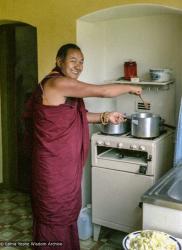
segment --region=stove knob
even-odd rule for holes
[[[145,149],[145,146],[141,146],[143,145],[139,146],[139,148],[141,151],[145,151],[146,147]]]
[[[133,150],[137,149],[137,146],[133,144],[134,145],[130,145],[130,149],[135,149]]]
[[[97,145],[101,146],[105,144],[104,143],[103,141],[97,141],[97,143],[96,141]]]
[[[123,147],[123,143],[118,143],[117,147],[118,145],[118,148],[122,148]]]
[[[104,143],[106,146],[110,146],[110,141],[109,143],[108,141]]]

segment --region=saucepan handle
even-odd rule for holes
[[[172,125],[166,124],[164,122],[163,126],[166,127],[170,128],[175,130],[176,128],[177,127]]]
[[[160,124],[160,125],[164,125],[165,119],[162,119],[161,117]]]

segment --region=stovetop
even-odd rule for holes
[[[150,138],[143,138],[135,137],[131,135],[131,132],[129,132],[122,134],[117,134],[119,135],[113,134],[105,134],[101,132],[98,132],[99,135],[103,135],[107,137],[108,136],[120,137],[129,138],[139,139],[140,141],[140,139],[143,140],[156,140],[154,139],[158,138],[163,135],[167,133],[168,131],[169,130],[165,129],[163,130],[162,130],[159,136]]]

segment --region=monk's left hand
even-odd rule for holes
[[[109,122],[114,123],[112,124],[117,124],[123,122],[127,121],[126,120],[126,116],[124,114],[117,112],[110,112],[109,115]]]

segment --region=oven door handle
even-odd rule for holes
[[[140,165],[139,170],[139,174],[141,174],[146,175],[147,171],[147,166],[143,165]]]

